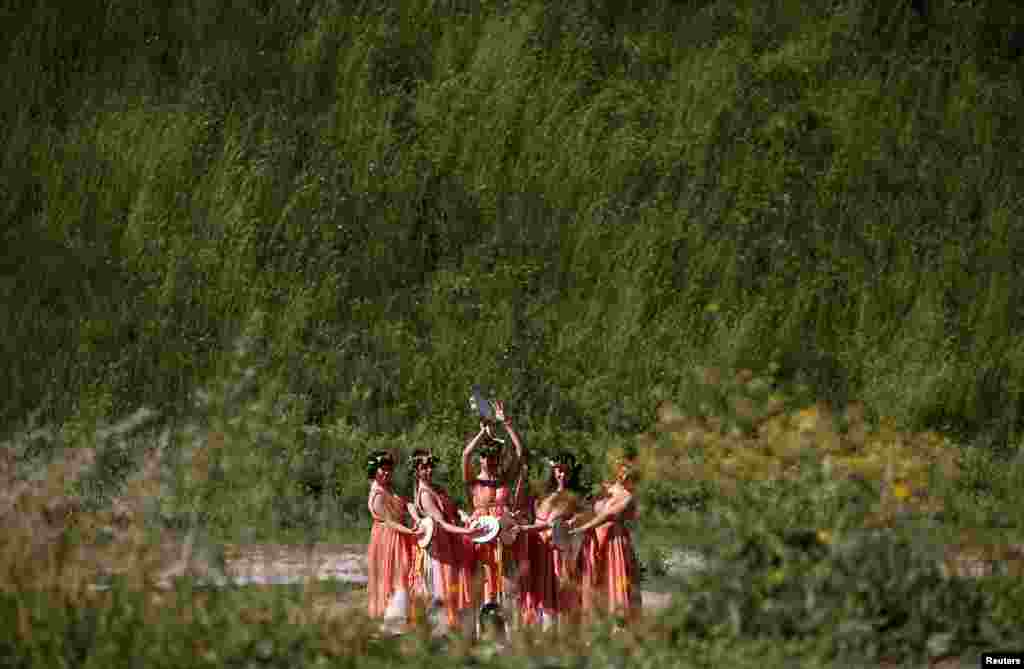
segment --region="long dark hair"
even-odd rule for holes
[[[439,463],[439,458],[427,450],[423,449],[414,450],[409,459],[410,466],[413,470],[414,474],[421,465],[427,464],[431,464],[435,466]]]
[[[388,451],[378,450],[371,453],[367,459],[367,476],[368,480],[374,480],[379,469],[386,464],[394,467],[395,463],[394,458]]]
[[[566,489],[571,491],[580,492],[580,466],[573,455],[566,451],[557,451],[546,459],[551,470],[548,480],[546,488],[548,492],[555,492],[558,486],[553,469],[557,466],[561,466],[568,469],[568,475],[566,481]]]

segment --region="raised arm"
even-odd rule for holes
[[[464,481],[467,485],[471,483],[475,480],[475,476],[472,470],[472,456],[473,452],[486,432],[484,424],[481,422],[480,431],[469,441],[464,449],[462,456],[462,468]]]
[[[520,465],[523,461],[523,447],[519,436],[513,427],[511,422],[506,415],[503,402],[499,400],[493,403],[495,419],[504,426],[514,446],[514,454],[506,464],[505,473],[506,477],[517,476],[522,476]]]

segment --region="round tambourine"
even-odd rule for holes
[[[567,554],[570,559],[575,559],[581,549],[584,538],[582,534],[570,535],[568,526],[560,519],[556,519],[551,523],[552,537],[552,542],[557,549],[562,552]]]
[[[426,548],[430,543],[434,534],[435,528],[435,523],[433,518],[429,517],[423,517],[419,519],[419,526],[424,530],[424,534],[421,537],[417,538],[417,543],[420,548]]]
[[[551,522],[551,536],[552,542],[559,550],[566,550],[570,548],[573,536],[569,534],[569,527],[561,519],[557,519]]]
[[[471,523],[471,527],[484,527],[486,530],[483,534],[473,537],[472,542],[480,544],[487,543],[495,539],[501,531],[501,524],[498,518],[493,516],[481,516]]]
[[[492,407],[490,403],[484,396],[483,391],[479,385],[474,384],[471,390],[470,405],[471,409],[479,414],[480,419],[487,421],[493,421],[494,417]]]

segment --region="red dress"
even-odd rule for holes
[[[529,565],[528,578],[524,580],[521,604],[521,617],[525,624],[533,624],[559,620],[578,622],[580,606],[580,591],[579,587],[580,571],[578,557],[559,550],[553,543],[551,529],[528,533],[526,552]],[[553,513],[551,509],[543,511],[538,509],[535,514],[536,522],[547,522]]]
[[[458,623],[462,611],[472,608],[472,563],[471,546],[462,535],[452,534],[437,525],[431,541],[426,549],[417,548],[416,570],[416,592],[434,602],[440,602],[444,608],[447,627],[452,628]],[[459,522],[457,508],[444,491],[419,485],[416,496],[416,507],[421,516],[425,516],[422,501],[425,496],[432,496],[435,505],[441,512],[445,522],[456,526]]]
[[[374,497],[380,496],[390,520],[401,523],[407,517],[406,500],[373,482],[370,489],[368,504],[373,521],[367,556],[368,564],[368,612],[370,617],[409,621],[409,599],[412,583],[412,571],[415,540],[413,535],[405,534],[386,525],[383,518],[373,512]]]
[[[629,530],[623,522],[636,518],[635,502],[630,502],[629,506],[616,518],[587,532],[581,550],[582,586],[582,605],[584,614],[591,618],[600,615],[612,614],[624,617],[627,622],[634,622],[641,614],[641,601],[638,580],[638,566]],[[599,513],[603,502],[597,502],[594,510]]]

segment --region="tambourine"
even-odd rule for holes
[[[429,545],[433,537],[435,529],[435,523],[433,518],[429,517],[423,517],[419,519],[419,526],[425,533],[417,539],[417,543],[420,548],[427,548]]]
[[[582,546],[584,535],[582,534],[571,535],[568,527],[565,522],[560,519],[556,519],[551,523],[552,538],[552,542],[557,549],[562,552],[567,554],[570,559],[575,559],[579,552]]]
[[[479,544],[488,543],[497,537],[501,531],[501,523],[497,517],[491,516],[480,516],[472,523],[471,527],[482,527],[486,530],[483,534],[472,537],[472,541]]]
[[[470,405],[471,409],[479,414],[479,417],[486,422],[494,422],[494,417],[491,404],[484,396],[482,389],[479,385],[473,385],[471,390]]]

